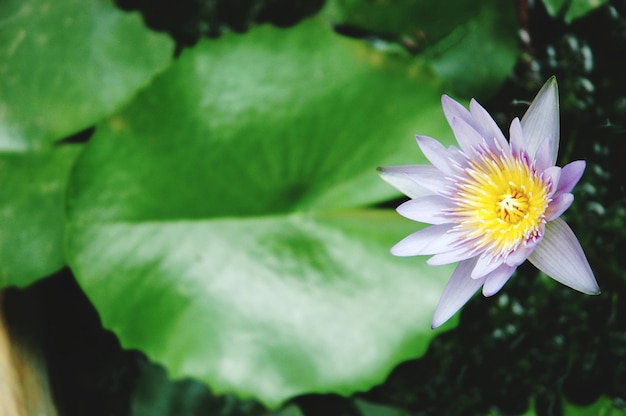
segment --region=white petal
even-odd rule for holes
[[[484,296],[488,297],[493,295],[497,293],[506,283],[510,278],[514,271],[515,271],[516,267],[502,264],[499,268],[490,273],[486,278],[482,291]]]
[[[446,183],[441,173],[436,167],[429,165],[401,165],[397,166],[378,167],[378,172],[381,178],[403,193],[411,198],[416,198],[433,194],[433,190],[440,191]]]
[[[448,251],[453,248],[445,244],[445,237],[453,225],[447,224],[445,225],[438,225],[430,226],[409,235],[396,244],[391,249],[391,254],[398,256],[412,256],[424,254],[433,254],[432,249],[438,249],[442,251]]]
[[[556,78],[553,76],[546,82],[532,102],[522,119],[521,123],[527,143],[529,154],[533,159],[541,142],[545,138],[549,138],[550,142],[550,156],[551,164],[554,165],[557,157],[559,142],[559,108],[558,87]]]
[[[491,147],[496,147],[502,149],[508,149],[509,145],[501,130],[490,115],[476,100],[472,99],[470,103],[470,110],[471,114],[482,130],[478,130],[488,142]]]
[[[529,261],[546,274],[561,283],[586,294],[599,294],[600,290],[584,253],[575,235],[568,225],[561,218],[557,218],[548,223],[542,240],[529,257]]]
[[[472,271],[471,276],[473,279],[485,277],[488,274],[502,265],[502,261],[495,260],[493,256],[487,253],[483,253],[483,254],[479,256],[476,266]]]
[[[449,151],[437,140],[427,136],[416,135],[417,142],[425,157],[437,168],[442,172],[446,174],[451,175],[455,173],[451,165],[450,160]]]
[[[431,195],[410,200],[398,206],[397,211],[399,214],[409,219],[430,224],[441,224],[451,222],[445,211],[451,207],[449,200],[443,197],[436,195]]]
[[[474,294],[481,286],[485,279],[471,279],[470,274],[476,263],[476,259],[470,259],[459,263],[448,283],[440,299],[435,311],[431,325],[433,329],[442,325],[456,313]]]
[[[558,185],[557,192],[567,193],[571,192],[582,176],[584,172],[586,165],[586,161],[581,160],[571,162],[563,167]]]

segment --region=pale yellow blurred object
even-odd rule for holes
[[[30,316],[19,316],[19,331],[11,328],[7,323],[4,311],[4,291],[0,291],[0,416],[56,416],[57,414],[51,395],[48,379],[46,363],[37,341],[38,321]]]

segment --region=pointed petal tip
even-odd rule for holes
[[[583,283],[579,282],[575,285],[565,283],[549,275],[547,276],[567,286],[572,289],[587,295],[595,296],[601,294],[601,290],[599,286],[595,280],[595,276],[591,278],[594,279]]]
[[[402,242],[399,242],[392,246],[389,251],[393,256],[400,257],[409,257],[419,255],[419,253],[415,253],[403,245],[399,244]]]
[[[458,309],[456,312],[445,316],[440,315],[436,314],[433,317],[431,324],[431,330],[433,330],[437,329],[447,323],[458,311]]]
[[[557,189],[557,192],[562,193],[570,193],[579,181],[583,174],[586,168],[586,162],[583,160],[576,160],[565,165],[562,170]]]
[[[469,278],[469,275],[476,264],[477,258],[473,258],[468,260],[460,262],[450,278],[435,310],[432,321],[431,326],[434,329],[442,325],[446,322],[460,310],[483,284],[485,280],[484,278],[476,279]]]
[[[538,95],[542,93],[551,92],[555,92],[558,96],[558,84],[556,75],[552,75],[546,80],[540,89]]]
[[[544,84],[531,103],[521,120],[522,126],[527,143],[530,156],[534,158],[541,143],[544,139],[548,138],[547,147],[550,149],[548,157],[552,162],[553,165],[556,161],[559,144],[559,95],[556,77],[552,76]]]
[[[556,218],[546,224],[546,230],[541,242],[527,259],[547,275],[553,279],[573,289],[586,294],[594,295],[599,293],[600,289],[580,244],[570,227],[560,218]]]
[[[574,289],[579,291],[588,295],[599,295],[601,292],[601,290],[594,275],[592,273],[588,278],[586,283],[583,287],[582,285],[579,287]]]

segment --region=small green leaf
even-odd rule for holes
[[[65,145],[46,152],[34,153],[0,153],[0,288],[12,285],[23,287],[60,269],[65,263],[62,248],[65,221],[64,206],[64,198],[69,171],[82,146],[74,145]]]
[[[390,58],[358,42],[338,37],[325,25],[313,19],[287,31],[269,27],[259,27],[244,36],[228,35],[217,41],[201,43],[186,53],[125,109],[100,125],[73,173],[69,194],[68,257],[77,279],[100,313],[104,325],[114,331],[126,348],[138,348],[165,366],[173,378],[192,376],[207,383],[216,392],[233,391],[243,397],[256,397],[271,408],[298,394],[314,392],[354,393],[380,383],[397,363],[423,354],[434,334],[429,328],[433,310],[451,272],[450,267],[431,268],[421,259],[391,257],[389,247],[418,227],[393,212],[362,207],[398,195],[374,173],[378,164],[425,162],[413,139],[414,130],[437,136],[449,129],[441,112],[437,78],[420,66],[398,58]]]
[[[0,148],[17,150],[43,148],[52,141],[85,129],[103,117],[110,114],[128,100],[158,72],[168,65],[171,59],[173,44],[165,35],[152,33],[143,24],[140,15],[125,13],[114,6],[111,1],[54,0],[3,0],[0,5]]]
[[[481,6],[481,1],[468,2],[464,0],[451,0],[444,2],[435,2],[428,0],[397,0],[392,2],[382,1],[354,0],[329,0],[324,10],[325,14],[333,23],[357,27],[384,35],[395,35],[415,38],[420,47],[429,47],[447,35],[457,27],[473,17]]]
[[[416,59],[429,64],[441,78],[449,82],[454,93],[467,98],[472,97],[479,98],[491,96],[511,73],[519,54],[517,33],[518,23],[513,2],[504,2],[497,0],[482,0],[470,2],[459,0],[436,2],[428,0],[406,0],[390,2],[375,2],[364,0],[331,0],[325,10],[326,15],[334,22],[371,31],[392,41],[399,41],[417,54]]]
[[[355,404],[360,411],[363,416],[408,416],[409,414],[407,411],[401,410],[393,407],[374,404],[361,400],[355,400]]]
[[[497,0],[483,0],[480,8],[476,8],[476,14],[470,19],[459,25],[446,37],[424,53],[440,76],[450,82],[456,94],[465,97],[487,97],[495,93],[503,82],[511,73],[519,55],[517,32],[518,25],[513,2],[509,2]]]
[[[564,403],[564,415],[569,416],[619,416],[624,414],[624,410],[614,405],[612,401],[608,397],[604,396],[598,399],[595,403],[587,406],[576,406],[566,401]]]
[[[545,4],[546,9],[551,16],[555,16],[559,15],[563,11],[565,11],[567,7],[571,4],[572,0],[543,0],[544,6]]]
[[[548,12],[552,17],[562,15],[566,23],[570,23],[579,18],[583,17],[597,8],[608,2],[608,0],[542,0]]]

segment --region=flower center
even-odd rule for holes
[[[510,191],[501,195],[497,199],[496,212],[498,217],[510,224],[518,223],[527,213],[529,206],[529,198],[525,193],[517,189],[510,189]]]
[[[526,155],[518,157],[502,154],[486,153],[475,159],[471,159],[456,180],[454,193],[455,207],[449,211],[456,225],[455,230],[461,231],[463,239],[472,243],[477,251],[487,251],[495,257],[505,257],[522,245],[541,236],[545,219],[545,211],[550,201],[549,197],[552,184],[536,173],[535,167]]]

